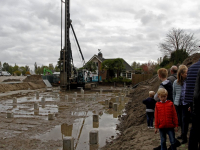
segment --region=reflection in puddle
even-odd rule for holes
[[[101,147],[105,145],[105,140],[112,136],[116,136],[116,132],[117,134],[119,132],[115,130],[116,126],[119,122],[117,118],[113,118],[113,115],[108,113],[107,112],[103,113],[101,117],[99,117],[99,122],[93,122],[93,114],[92,112],[88,112],[87,115],[88,117],[75,120],[75,122],[71,125],[66,124],[66,123],[61,125],[55,126],[55,128],[46,133],[42,135],[37,135],[35,138],[42,140],[48,141],[49,140],[63,140],[63,137],[67,136],[71,136],[75,138],[74,145],[75,149],[79,150],[80,149],[90,149],[89,140],[89,132],[92,130],[98,130],[99,134],[99,147]],[[95,145],[94,145],[90,147],[95,147]]]

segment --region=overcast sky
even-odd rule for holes
[[[159,51],[158,44],[163,41],[170,29],[175,28],[179,28],[185,30],[186,33],[193,33],[197,39],[200,39],[200,0],[164,0],[166,1],[156,0],[153,1],[149,0],[70,0],[70,13],[73,26],[75,31],[84,57],[86,62],[95,54],[98,54],[98,49],[101,49],[104,58],[122,58],[130,64],[135,61],[143,63],[150,61],[157,61],[157,58],[162,57],[163,54]],[[61,16],[61,4],[60,0],[0,0],[0,60],[2,63],[6,62],[12,65],[16,64],[20,66],[28,65],[32,69],[36,61],[39,66],[51,63],[55,66],[60,55],[61,44],[61,28],[60,24]],[[71,40],[74,63],[76,67],[81,67],[82,65],[81,57],[74,39],[71,35]]]

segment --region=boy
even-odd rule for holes
[[[178,129],[178,121],[176,112],[175,108],[173,104],[174,103],[169,100],[167,100],[168,93],[166,89],[162,88],[160,88],[157,93],[158,97],[160,100],[160,102],[157,102],[155,108],[155,135],[158,131],[158,129],[159,129],[161,141],[161,150],[167,150],[166,143],[166,134],[168,134],[170,139],[171,147],[172,150],[176,150],[175,139],[175,134],[174,129],[177,133]]]
[[[158,77],[162,82],[159,87],[159,89],[162,88],[166,89],[168,93],[168,95],[167,100],[169,100],[173,101],[173,91],[171,82],[168,80],[167,79],[168,73],[167,69],[163,68],[161,68],[157,71]],[[155,100],[158,101],[159,101],[159,97],[158,99],[157,92],[156,95],[154,97]]]
[[[156,102],[153,97],[154,97],[155,93],[154,91],[149,91],[149,97],[147,99],[143,100],[143,104],[147,105],[146,106],[146,110],[147,122],[148,128],[155,128],[153,127],[154,115],[154,110]]]

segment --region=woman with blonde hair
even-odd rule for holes
[[[178,71],[177,76],[177,80],[174,81],[173,86],[173,101],[177,112],[178,118],[179,126],[181,126],[181,134],[178,138],[178,139],[182,139],[182,144],[187,143],[187,135],[189,122],[189,118],[188,105],[190,105],[183,100],[185,100],[185,96],[186,82],[188,68],[184,65],[180,65]]]

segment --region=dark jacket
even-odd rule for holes
[[[148,98],[144,100],[143,99],[143,104],[147,105],[146,106],[146,109],[153,109],[154,110],[156,102],[155,99],[154,99],[150,97]]]
[[[166,84],[161,83],[160,85],[162,86],[167,90],[168,94],[167,99],[172,101],[173,103],[173,89],[172,84],[168,79],[169,82]]]
[[[198,116],[200,116],[200,69],[199,69],[196,80],[194,93],[193,104],[193,113]]]
[[[199,61],[192,65],[188,68],[187,76],[186,85],[185,98],[185,102],[189,103],[193,102],[193,98],[195,85],[196,80],[198,71],[200,67],[200,59]]]
[[[170,75],[167,79],[168,80],[172,83],[172,86],[174,82],[177,78],[177,74],[172,74],[174,75]]]

